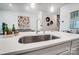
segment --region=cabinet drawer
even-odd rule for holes
[[[79,39],[72,41],[72,48],[79,46]]]
[[[46,48],[34,51],[26,53],[24,54],[31,55],[55,55],[62,52],[70,49],[70,42],[66,42],[68,43],[65,43],[58,45]]]

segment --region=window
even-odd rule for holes
[[[70,25],[70,29],[78,29],[79,27],[79,10],[77,11],[71,12],[71,18]]]

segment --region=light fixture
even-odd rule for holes
[[[12,7],[12,4],[10,2],[9,6]]]
[[[54,6],[51,6],[50,8],[50,12],[54,12]]]
[[[31,3],[31,8],[35,8],[36,3],[35,5],[35,3]]]

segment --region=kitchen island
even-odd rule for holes
[[[77,34],[68,33],[62,32],[52,31],[54,32],[40,33],[40,31],[37,35],[35,32],[20,32],[18,35],[9,37],[2,35],[0,35],[0,54],[22,54],[26,53],[28,55],[52,55],[61,54],[66,51],[70,51],[71,53],[72,48],[77,47],[79,44],[79,35]],[[60,38],[53,40],[51,39],[53,38],[50,38],[51,40],[44,41],[32,43],[22,44],[18,42],[19,39],[24,36],[37,36],[42,35],[46,35],[49,34],[52,36],[53,35],[59,37],[60,37]]]

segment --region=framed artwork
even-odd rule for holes
[[[54,22],[52,22],[54,21],[49,18],[51,17],[46,17],[46,20],[45,18],[47,25],[48,26],[53,25]]]
[[[18,16],[18,27],[21,29],[29,29],[30,25],[30,21],[28,16]]]

